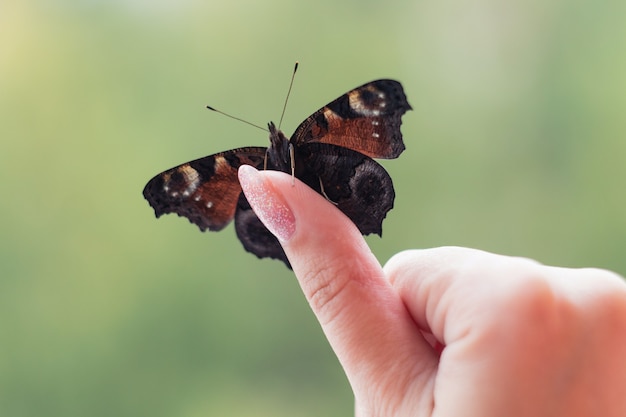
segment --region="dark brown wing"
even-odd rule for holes
[[[291,266],[277,238],[268,230],[258,218],[251,208],[243,192],[239,198],[235,218],[235,229],[239,239],[247,251],[254,254],[259,258],[265,258],[267,257],[283,261],[290,270]]]
[[[143,195],[153,208],[157,217],[169,213],[175,213],[180,216],[188,218],[190,222],[196,224],[203,232],[207,229],[215,231],[223,229],[234,217],[239,197],[242,193],[237,174],[238,169],[242,164],[252,165],[258,169],[262,168],[266,151],[265,147],[246,147],[223,152],[188,162],[158,174],[148,182],[143,191]]]
[[[382,222],[388,212],[393,206],[395,195],[391,178],[382,166],[367,156],[353,150],[325,143],[311,143],[301,145],[295,149],[296,176],[310,187],[327,198],[354,222],[362,234],[382,234]],[[265,227],[252,210],[243,193],[239,198],[235,218],[235,227],[237,234],[245,249],[260,258],[269,257],[283,261],[287,267],[292,268],[278,240]],[[270,164],[267,169],[275,169]]]
[[[334,204],[353,221],[363,235],[374,233],[382,235],[382,222],[388,211],[392,209],[395,196],[392,180],[384,168],[374,160],[358,152],[345,148],[329,144],[319,143],[309,143],[296,148],[296,176],[319,193],[323,195]]]
[[[343,95],[317,111],[300,124],[290,140],[295,146],[311,142],[329,143],[354,150],[373,158],[383,158],[388,159],[398,157],[405,148],[400,129],[402,115],[411,108],[407,100],[401,84],[395,80],[383,79],[370,82],[354,89]]]

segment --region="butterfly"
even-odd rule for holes
[[[303,120],[289,140],[272,122],[268,123],[270,147],[245,147],[218,153],[178,165],[155,176],[144,186],[143,195],[155,212],[157,218],[164,214],[175,213],[187,219],[202,230],[220,231],[234,219],[236,233],[246,250],[261,258],[267,257],[281,260],[290,268],[290,264],[279,242],[265,227],[251,209],[238,181],[238,168],[245,163],[259,169],[269,169],[290,173],[326,198],[352,220],[363,235],[374,233],[382,236],[382,221],[393,206],[395,193],[390,175],[373,158],[396,159],[405,149],[400,129],[402,115],[412,108],[407,101],[402,85],[396,80],[381,79],[367,83],[344,94]]]

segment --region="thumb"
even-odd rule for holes
[[[415,379],[416,369],[406,369],[407,363],[418,366],[419,370],[432,368],[416,359],[421,358],[430,365],[437,359],[429,344],[424,340],[401,300],[386,278],[381,267],[356,227],[343,213],[317,193],[296,179],[294,185],[289,175],[275,171],[259,171],[244,164],[239,170],[240,183],[251,206],[264,225],[279,239],[298,279],[304,293],[320,323],[327,338],[345,370],[353,388],[358,403],[367,402],[381,384],[389,385],[408,383],[408,378]],[[418,378],[424,382],[429,378]],[[400,375],[408,375],[405,380]]]

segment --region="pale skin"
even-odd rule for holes
[[[353,224],[333,205],[298,181],[293,187],[291,176],[278,172],[242,168],[239,179],[256,213],[281,242],[304,293],[345,371],[354,393],[356,416],[517,417],[525,416],[626,417],[626,285],[619,275],[600,269],[570,269],[544,266],[532,260],[498,255],[472,249],[452,247],[401,252],[381,266]]]

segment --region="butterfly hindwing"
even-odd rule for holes
[[[346,148],[324,143],[309,143],[295,148],[296,177],[329,200],[348,216],[364,236],[371,233],[382,234],[382,222],[388,211],[392,208],[395,195],[391,178],[382,166],[367,156]],[[235,230],[245,249],[260,258],[268,257],[281,260],[290,268],[289,262],[279,242],[274,235],[269,232],[254,213],[243,193],[239,199],[235,216]],[[269,165],[269,169],[275,168]]]
[[[334,204],[353,221],[363,235],[374,233],[382,235],[382,222],[388,211],[392,209],[395,196],[392,180],[384,168],[374,160],[353,150],[325,143],[309,143],[296,148],[296,176],[312,188],[321,194]]]
[[[400,130],[401,120],[402,115],[412,108],[408,103],[401,84],[394,80],[382,79],[367,83],[350,91],[336,99],[314,113],[299,125],[291,139],[295,146],[309,142],[318,142],[332,144],[351,149],[373,158],[380,158],[389,159],[398,157],[405,148]]]
[[[277,238],[266,228],[253,211],[244,195],[241,193],[237,207],[235,218],[235,228],[237,236],[246,250],[260,258],[269,258],[281,260],[290,268],[290,264]]]
[[[207,229],[214,231],[222,230],[234,217],[239,197],[243,193],[236,174],[240,165],[247,164],[262,170],[267,147],[248,147],[232,150],[197,159],[162,172],[150,180],[143,190],[143,194],[155,211],[157,217],[167,213],[174,213],[187,218],[203,231]]]

